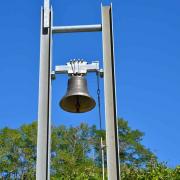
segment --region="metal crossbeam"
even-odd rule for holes
[[[97,24],[93,25],[84,25],[68,26],[58,26],[52,27],[52,33],[65,33],[80,32],[91,32],[102,31],[102,25],[100,24]]]

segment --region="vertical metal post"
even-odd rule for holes
[[[107,164],[108,180],[120,180],[120,163],[119,154],[118,135],[117,131],[118,129],[117,122],[116,105],[116,101],[115,80],[115,74],[114,59],[113,38],[112,16],[112,7],[110,6],[103,6],[102,9],[102,31],[103,47],[103,51],[104,73],[104,87],[105,103],[105,107],[106,129],[106,136],[107,158]]]
[[[49,0],[44,0],[44,7],[41,11],[41,37],[40,41],[41,45],[40,46],[40,64],[39,91],[39,95],[38,116],[38,128],[37,149],[37,154],[36,175],[36,180],[49,180],[50,178],[50,155],[51,127],[50,113],[51,109],[51,56],[51,12],[49,6]]]

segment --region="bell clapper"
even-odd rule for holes
[[[80,107],[79,96],[77,96],[76,106],[77,112],[78,114],[80,111]]]

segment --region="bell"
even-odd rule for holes
[[[85,77],[83,76],[78,75],[76,76],[72,76],[68,81],[68,86],[66,95],[62,98],[59,104],[64,111],[75,113],[80,113],[87,112],[91,110],[95,107],[96,103],[94,99],[90,96],[87,87],[87,81]]]

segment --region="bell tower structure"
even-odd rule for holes
[[[103,56],[104,80],[104,88],[105,110],[106,134],[106,141],[107,163],[107,168],[108,180],[120,180],[120,169],[119,148],[117,120],[115,76],[114,48],[113,38],[112,5],[108,6],[101,6],[102,16],[102,22],[99,24],[88,25],[58,26],[53,26],[53,12],[51,7],[50,9],[50,0],[44,0],[44,5],[41,10],[40,52],[40,60],[39,83],[39,93],[38,116],[38,126],[37,149],[36,178],[36,180],[50,180],[50,168],[51,146],[51,82],[56,74],[67,73],[72,73],[68,65],[55,66],[55,71],[52,70],[52,35],[56,33],[70,33],[91,32],[102,31]],[[85,73],[92,71],[97,72],[99,69],[98,63],[87,64],[81,64],[81,70]],[[92,102],[92,108],[94,105],[92,100]],[[90,97],[86,98],[89,99]]]

